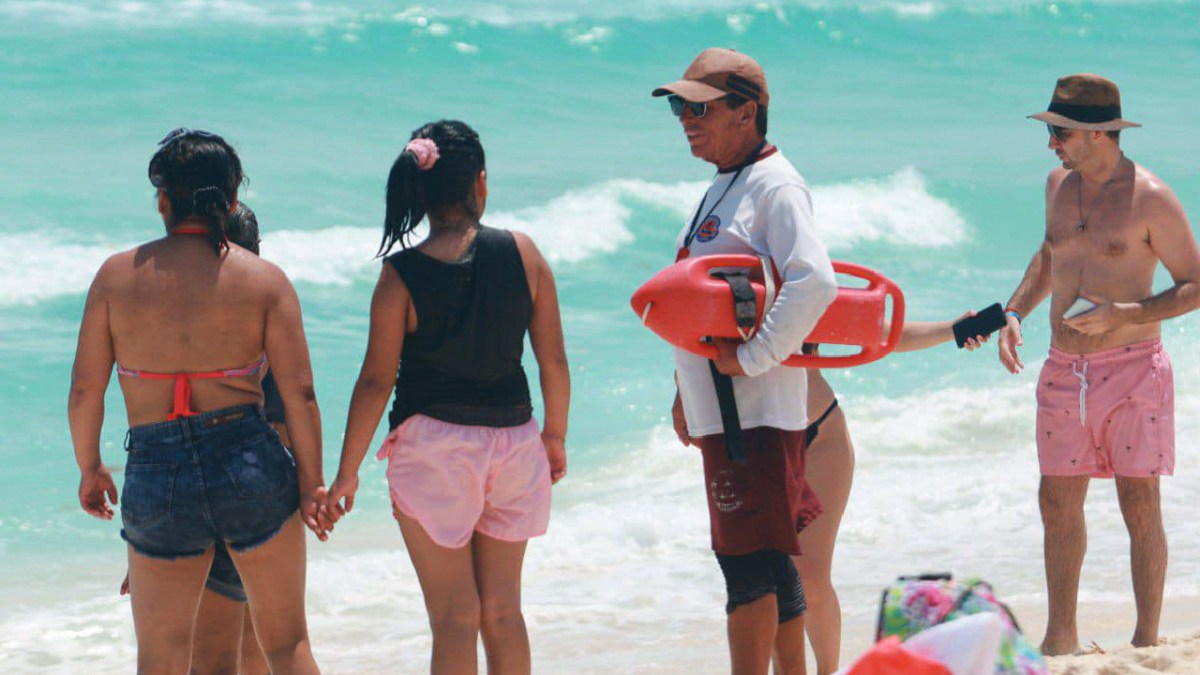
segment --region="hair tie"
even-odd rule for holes
[[[436,164],[440,157],[440,153],[436,144],[432,139],[426,138],[414,138],[405,147],[405,152],[410,152],[415,156],[419,170],[423,172],[431,169]]]

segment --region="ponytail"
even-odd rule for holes
[[[485,156],[478,134],[463,122],[444,120],[422,126],[414,131],[409,142],[394,162],[388,175],[383,238],[377,256],[385,256],[397,243],[407,249],[409,236],[431,210],[461,206],[477,218],[481,211],[475,201],[474,183],[485,168]]]
[[[426,210],[420,179],[419,161],[416,154],[412,149],[406,148],[394,162],[388,176],[384,232],[377,256],[385,255],[397,242],[403,249],[408,247],[408,237],[425,216]]]
[[[221,189],[215,186],[206,186],[193,191],[193,197],[192,214],[201,215],[207,217],[209,232],[207,238],[218,256],[229,248],[226,230],[230,209],[230,205],[227,197]]]

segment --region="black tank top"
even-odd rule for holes
[[[456,262],[442,262],[414,249],[407,249],[386,258],[406,285],[416,310],[418,329],[405,337],[396,384],[395,401],[388,419],[392,430],[417,412],[450,423],[497,427],[517,426],[528,421],[532,413],[528,384],[521,362],[525,336],[532,313],[532,300],[522,260],[513,235],[505,230],[481,226],[466,255]]]

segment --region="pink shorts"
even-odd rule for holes
[[[1040,375],[1037,391],[1037,443],[1041,473],[1048,476],[1143,477],[1172,475],[1174,466],[1173,376],[1170,361],[1158,339],[1088,354],[1071,354],[1052,348]]]
[[[452,424],[418,414],[411,417],[389,434],[378,453],[378,459],[389,458],[387,475],[394,508],[416,520],[435,543],[446,548],[459,548],[468,544],[474,532],[505,541],[523,541],[546,532],[550,513],[551,487],[549,464],[536,419],[519,426],[502,428]]]

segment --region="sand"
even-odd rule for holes
[[[1165,639],[1159,646],[1139,648],[1127,646],[1100,653],[1077,656],[1054,657],[1047,660],[1053,675],[1138,675],[1154,673],[1190,674],[1200,675],[1200,631],[1181,638]]]

